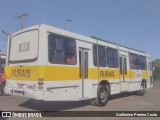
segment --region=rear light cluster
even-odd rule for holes
[[[38,89],[42,90],[44,88],[43,84],[44,86],[44,78],[38,78]]]

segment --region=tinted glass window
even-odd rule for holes
[[[93,60],[94,66],[97,66],[97,45],[93,45]]]
[[[67,64],[72,65],[76,64],[76,45],[75,40],[72,39],[67,37],[57,35],[53,34],[49,34],[48,39],[49,41],[48,42],[49,46],[48,44],[49,48],[49,61],[50,63],[59,64]]]
[[[93,45],[93,57],[94,65],[97,66],[102,67],[106,67],[106,54],[105,47],[103,46],[98,45],[98,57],[99,63],[97,63],[97,45]]]
[[[88,77],[88,52],[85,52],[84,57],[85,57],[84,66],[84,78],[87,79]]]
[[[107,48],[107,63],[108,67],[115,68],[119,67],[118,66],[118,53],[116,49],[111,48]]]
[[[143,70],[147,69],[146,68],[146,57],[142,56],[139,56],[140,69]]]
[[[128,59],[124,58],[124,71],[126,75],[127,73],[127,60]]]
[[[136,54],[134,54],[130,53],[130,61],[131,69],[139,69],[139,56]]]
[[[123,64],[122,61],[122,57],[119,58],[120,64],[120,74],[123,74],[123,70],[122,65]]]

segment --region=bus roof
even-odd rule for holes
[[[106,40],[93,36],[90,37],[101,41],[102,41],[116,45],[122,47],[132,50],[139,52],[146,53],[146,52],[132,48],[119,44]]]
[[[145,54],[146,54],[146,52],[132,48],[130,48],[126,46],[119,44],[106,40],[93,36],[89,37],[78,34],[76,34],[76,33],[61,29],[48,25],[44,24],[39,24],[41,25],[37,25],[26,28],[18,31],[12,34],[12,36],[13,36],[20,33],[31,30],[32,29],[37,29],[41,27],[41,26],[45,26],[45,27],[50,29],[50,30],[52,29],[63,34],[64,34],[69,37],[69,36],[75,38],[84,40],[89,42],[96,43],[96,40],[102,41],[110,44],[115,45],[118,47],[126,48],[127,49],[132,51],[139,52]]]

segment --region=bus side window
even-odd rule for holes
[[[110,48],[105,49],[107,50],[107,64],[109,68],[118,68],[119,64],[118,63],[118,53],[116,49]]]
[[[106,67],[106,52],[105,52],[105,47],[104,46],[98,45],[95,44],[95,45],[93,45],[93,62],[94,62],[94,66],[99,66],[99,67]],[[97,47],[98,47],[98,60],[97,60]],[[98,61],[98,62],[97,62]]]
[[[147,64],[146,61],[146,57],[144,56],[139,56],[140,64],[140,68],[141,70],[145,70],[147,66],[145,65]]]
[[[75,40],[66,37],[53,34],[49,34],[48,39],[49,39],[48,43],[49,49],[49,62],[55,64],[62,64],[75,65],[77,61],[76,60],[76,47]]]
[[[49,35],[49,61],[52,63],[60,64],[64,63],[64,59],[63,44],[63,39],[52,36],[54,35]]]
[[[139,60],[140,62],[139,57],[137,54],[130,53],[130,58],[129,56],[130,61],[131,69],[137,69],[138,70],[140,65],[139,64]]]
[[[67,38],[64,42],[65,54],[65,60],[66,64],[68,64],[72,65],[76,64],[76,54],[75,41],[68,39]]]

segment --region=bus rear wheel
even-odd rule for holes
[[[0,86],[0,96],[4,96],[5,95],[4,88],[6,84],[7,83],[2,83]]]
[[[103,106],[107,105],[109,99],[109,95],[108,88],[106,85],[100,85],[98,88],[97,95],[97,99],[96,97],[94,101],[97,106]]]

